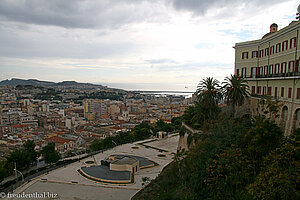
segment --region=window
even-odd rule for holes
[[[261,94],[261,86],[258,86],[257,89],[257,94]]]
[[[263,95],[267,94],[266,93],[266,87],[264,85],[263,90]]]
[[[269,68],[269,74],[273,74],[273,65],[270,65]]]
[[[276,51],[274,52],[279,53],[281,49],[281,43],[277,43],[279,44],[276,44]]]
[[[252,67],[251,70],[251,77],[254,77],[255,79],[256,75],[256,67]]]
[[[281,73],[286,73],[286,62],[282,63],[281,64]]]
[[[292,38],[290,40],[290,48],[295,48],[296,46],[296,37]]]
[[[270,87],[268,87],[267,91],[267,95],[271,95],[271,92],[272,88]]]
[[[260,67],[257,67],[257,75],[261,75]]]
[[[281,97],[284,97],[284,87],[281,87]]]
[[[239,69],[236,69],[236,73],[239,77]]]
[[[274,73],[277,74],[279,73],[279,68],[280,64],[278,63],[276,64],[275,65]]]
[[[300,88],[297,88],[297,97],[295,98],[300,99]]]
[[[267,75],[268,73],[268,66],[264,66],[264,75]]]
[[[277,98],[277,87],[275,87],[275,90],[274,97]]]
[[[252,51],[252,58],[257,58],[258,56],[258,51]]]
[[[288,91],[288,98],[291,98],[292,88],[289,88]]]
[[[263,56],[264,50],[260,50],[259,53],[259,57],[263,57],[264,55]]]
[[[242,72],[241,76],[245,78],[246,76],[246,67],[244,68],[242,68]]]
[[[270,55],[274,54],[274,45],[270,47]]]
[[[242,59],[248,59],[248,52],[242,52]]]
[[[255,92],[255,86],[252,86],[251,93],[254,94]]]
[[[269,54],[269,48],[266,48],[265,51],[265,56],[268,56]]]
[[[295,66],[295,70],[293,71],[298,72],[299,72],[299,60],[296,60]]]
[[[294,61],[290,61],[288,67],[288,72],[293,72],[294,70]]]
[[[282,51],[284,51],[288,49],[288,40],[287,40],[283,42],[282,43]]]

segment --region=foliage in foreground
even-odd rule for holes
[[[249,118],[241,120],[226,116],[221,114],[209,131],[207,135],[203,135],[194,148],[184,156],[179,152],[175,157],[174,162],[169,165],[159,177],[151,182],[145,189],[133,198],[138,199],[216,199],[300,199],[299,186],[299,135],[296,131],[294,138],[286,139],[283,135],[278,126],[269,119],[263,117],[259,117],[252,121]]]
[[[218,106],[219,101],[224,97],[228,104],[233,106],[233,112],[236,106],[242,105],[248,95],[246,82],[241,78],[237,76],[231,76],[231,78],[227,78],[223,90],[224,96],[219,95],[222,89],[217,81],[212,78],[203,79],[200,83],[196,93],[197,97],[197,101],[194,106],[189,107],[182,118],[184,122],[195,128],[200,129],[205,133],[200,135],[193,149],[187,153],[181,152],[177,153],[173,162],[154,180],[132,199],[155,199],[159,200],[168,199],[206,199],[210,200],[221,199],[260,199],[264,200],[271,199],[300,199],[299,180],[300,171],[299,160],[299,135],[300,129],[296,130],[292,138],[284,138],[281,130],[273,121],[277,114],[279,106],[276,101],[274,104],[267,100],[263,100],[264,105],[262,110],[265,115],[258,115],[254,120],[249,117],[237,118],[234,112],[227,115],[225,111],[222,113]]]
[[[18,170],[22,170],[26,169],[34,163],[37,159],[37,153],[34,149],[35,145],[33,141],[29,140],[23,145],[23,149],[19,150],[17,149],[11,152],[6,161],[1,161],[0,164],[0,181],[3,181],[4,178],[12,174],[15,166],[15,163]]]
[[[55,143],[53,142],[48,143],[42,150],[41,153],[42,153],[45,160],[45,162],[50,164],[58,162],[59,159],[61,158],[59,154],[55,149]]]

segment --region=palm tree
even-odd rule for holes
[[[203,108],[199,102],[195,102],[195,105],[193,106],[189,106],[185,111],[183,117],[184,122],[185,122],[190,125],[194,128],[199,129],[197,128],[201,128],[203,121],[207,119],[207,113]]]
[[[231,75],[229,79],[229,77],[226,77],[224,82],[221,84],[224,84],[224,87],[223,85],[225,99],[227,103],[228,104],[233,106],[233,112],[235,113],[236,106],[240,106],[244,103],[245,99],[249,96],[249,92],[248,89],[249,87],[246,80],[245,80],[241,77],[237,75]]]
[[[211,77],[209,77],[205,79],[202,79],[198,85],[198,88],[196,92],[195,93],[197,96],[197,100],[203,107],[203,108],[208,110],[209,116],[210,117],[212,117],[212,115],[218,108],[218,104],[222,97],[222,93],[221,93],[219,81]]]

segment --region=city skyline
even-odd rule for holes
[[[294,0],[284,2],[280,1],[261,1],[244,2],[232,0],[222,1],[179,1],[175,0],[153,1],[125,1],[2,1],[0,11],[0,76],[0,80],[15,78],[34,79],[57,82],[67,80],[94,83],[125,89],[156,90],[183,90],[194,91],[199,81],[208,76],[213,76],[221,81],[234,72],[234,51],[233,46],[238,42],[259,39],[268,32],[270,24],[277,23],[280,29],[288,25],[295,17],[298,2]]]

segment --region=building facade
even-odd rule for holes
[[[107,114],[107,102],[106,100],[98,99],[87,99],[83,101],[84,112],[84,116],[87,120],[91,121],[93,120],[97,120],[101,119],[101,116],[105,114]]]
[[[236,43],[235,47],[235,74],[241,76],[248,81],[249,89],[251,94],[250,103],[250,110],[253,115],[257,112],[258,100],[263,97],[268,96],[283,103],[279,113],[280,117],[276,118],[276,122],[284,130],[286,135],[288,135],[294,130],[300,127],[300,71],[299,67],[300,51],[299,31],[300,27],[300,21],[294,21],[280,31],[275,23],[270,26],[270,32],[264,35],[261,39],[239,43]]]

